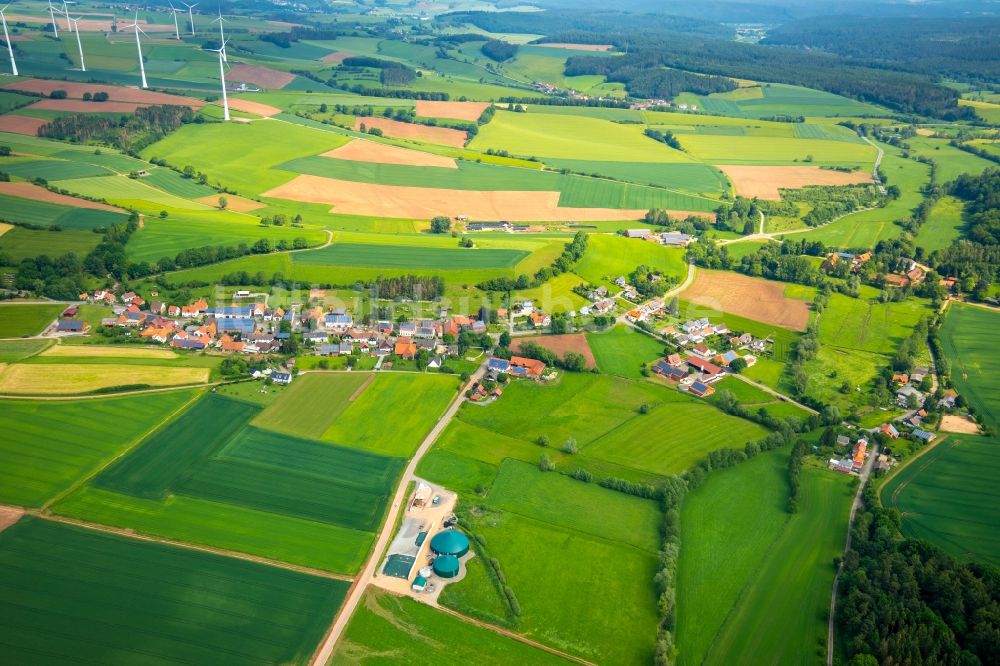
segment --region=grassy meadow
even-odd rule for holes
[[[0,306],[0,338],[10,338],[35,335],[41,333],[44,328],[56,319],[65,306],[55,304],[30,304],[4,303]]]
[[[4,656],[15,663],[52,664],[86,661],[128,663],[165,663],[169,662],[242,664],[302,662],[310,655],[346,595],[349,584],[208,553],[145,542],[28,517],[0,533],[0,597],[0,611],[5,619]]]
[[[940,334],[946,356],[952,364],[951,379],[957,389],[974,409],[983,423],[996,427],[1000,424],[1000,395],[996,377],[1000,368],[989,344],[1000,321],[1000,314],[985,309],[953,303],[947,313]]]

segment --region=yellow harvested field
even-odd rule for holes
[[[208,368],[196,368],[101,364],[48,364],[16,364],[0,369],[0,393],[15,394],[35,394],[70,395],[87,393],[111,387],[145,385],[152,387],[161,387],[199,384],[208,381],[209,372]]]
[[[446,157],[363,139],[355,139],[342,146],[322,154],[322,156],[350,161],[411,166],[418,166],[448,168],[457,169],[457,164],[453,158]]]
[[[41,356],[60,357],[76,357],[103,358],[107,357],[124,358],[169,359],[175,359],[179,356],[173,351],[168,349],[126,346],[68,345],[54,345],[40,354]]]
[[[0,223],[0,236],[1,236],[8,231],[13,228],[14,225],[9,224],[1,222]]]
[[[917,128],[916,133],[921,136],[933,136],[935,133],[935,131],[927,128]]]
[[[431,118],[445,118],[472,121],[476,121],[490,104],[486,102],[460,102],[417,100],[415,107],[416,115]]]
[[[809,166],[757,166],[735,165],[716,165],[734,184],[737,194],[744,196],[770,200],[780,200],[780,188],[796,189],[811,185],[830,185],[838,186],[872,182],[871,174],[863,171],[845,172]]]
[[[732,272],[702,269],[697,272],[695,282],[681,294],[681,298],[694,303],[757,321],[800,331],[805,331],[809,316],[809,302],[787,298],[785,294],[786,284],[761,278],[751,277]]]
[[[647,211],[597,208],[571,208],[558,206],[560,192],[528,191],[480,191],[394,186],[354,182],[308,175],[300,175],[289,182],[262,194],[263,197],[273,197],[303,202],[329,204],[333,206],[336,213],[395,218],[428,219],[438,215],[465,216],[473,220],[502,220],[522,222],[539,221],[612,221],[641,219]]]
[[[250,212],[265,207],[265,204],[249,199],[235,195],[228,194],[220,196],[225,196],[227,200],[227,209],[237,212]],[[194,201],[218,208],[220,195],[209,195],[194,200]]]
[[[406,139],[411,139],[459,148],[464,147],[468,134],[464,131],[443,127],[432,127],[420,124],[403,122],[390,119],[370,116],[355,118],[354,129],[360,131],[363,124],[366,129],[378,128],[387,136]]]
[[[269,105],[240,98],[229,98],[228,102],[231,109],[266,117],[270,117],[282,113],[281,109]]]

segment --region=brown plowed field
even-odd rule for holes
[[[337,64],[341,62],[345,59],[352,56],[352,54],[346,52],[340,51],[336,51],[338,52],[331,53],[322,57],[320,61],[327,63],[332,63]]]
[[[266,206],[256,201],[234,195],[221,195],[226,197],[228,202],[227,209],[237,212],[250,212]],[[195,201],[217,208],[220,195],[210,195],[195,199]]]
[[[199,108],[205,105],[204,101],[198,99],[134,88],[101,84],[84,84],[71,82],[34,79],[29,79],[4,83],[1,87],[8,90],[15,90],[42,94],[48,96],[53,90],[65,90],[69,98],[81,99],[84,93],[107,92],[110,101],[123,102],[130,102],[147,105],[168,104]],[[91,103],[95,106],[103,103]]]
[[[76,113],[134,113],[137,108],[149,105],[130,102],[123,102],[115,101],[99,102],[85,101],[77,99],[43,99],[27,107],[32,109],[62,111]]]
[[[355,139],[342,146],[322,154],[321,156],[351,161],[412,166],[436,167],[457,169],[455,159],[361,139]]]
[[[250,83],[264,88],[277,89],[283,88],[295,79],[295,75],[288,73],[264,67],[242,64],[237,64],[232,67],[227,75],[227,81]]]
[[[569,43],[543,43],[541,44],[536,44],[535,46],[573,50],[597,52],[610,51],[613,47],[613,45],[607,44],[591,44]]]
[[[514,338],[512,342],[515,351],[520,351],[521,345],[526,342],[533,342],[563,358],[566,352],[575,352],[584,355],[588,369],[596,367],[596,361],[584,334],[577,333],[557,335],[521,337]]]
[[[731,272],[699,269],[693,284],[681,294],[681,298],[690,302],[709,307],[757,321],[804,332],[808,323],[809,311],[809,302],[787,298],[784,294],[786,284]]]
[[[417,100],[415,108],[416,114],[423,117],[455,119],[469,121],[476,121],[490,104],[486,102],[458,102]]]
[[[270,117],[282,113],[281,109],[269,105],[240,98],[229,98],[228,103],[231,109],[233,109],[266,117]]]
[[[966,434],[979,434],[979,427],[977,423],[967,416],[961,415],[943,415],[938,429],[943,432],[948,432]]]
[[[459,148],[463,147],[466,140],[466,132],[454,129],[442,127],[433,127],[412,123],[407,123],[379,117],[365,117],[355,119],[354,129],[359,131],[362,124],[369,128],[378,128],[387,136],[398,138],[411,139]]]
[[[0,194],[73,207],[123,213],[127,211],[105,204],[68,196],[52,192],[44,188],[25,182],[0,182]]]
[[[331,204],[335,213],[410,219],[429,219],[437,215],[459,216],[464,215],[473,220],[505,220],[515,222],[546,221],[602,221],[639,220],[647,211],[594,208],[566,208],[558,206],[559,192],[511,191],[474,191],[382,185],[347,181],[308,175],[300,175],[289,182],[262,194],[265,197],[273,197],[305,202]]]
[[[770,200],[780,200],[780,188],[796,189],[811,185],[831,185],[838,186],[872,182],[871,174],[863,171],[845,172],[830,170],[809,166],[756,166],[734,165],[715,165],[728,176],[735,186],[737,194],[744,196]]]
[[[25,116],[11,115],[0,115],[0,131],[32,136],[37,136],[37,129],[49,122],[44,119]]]

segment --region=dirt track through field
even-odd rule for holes
[[[39,128],[48,123],[47,119],[7,114],[9,115],[0,115],[0,131],[13,133],[30,136],[37,136],[37,132]]]
[[[120,102],[129,102],[146,105],[175,105],[199,108],[206,104],[202,100],[164,93],[112,85],[33,79],[7,82],[0,87],[10,90],[39,93],[48,96],[53,90],[65,90],[70,99],[82,99],[84,93],[106,92],[109,96],[109,101]],[[105,103],[93,102],[86,108],[99,107]]]
[[[295,79],[296,75],[264,67],[244,64],[237,64],[232,67],[227,75],[227,81],[250,83],[265,88],[280,89],[285,87]]]
[[[374,381],[376,377],[375,373],[370,373],[363,383],[350,395],[347,402],[354,402]]]
[[[444,127],[432,127],[413,123],[409,123],[376,117],[360,117],[355,120],[354,129],[360,131],[361,125],[365,125],[366,129],[378,128],[387,136],[398,138],[411,139],[459,148],[463,148],[467,137],[467,132]]]
[[[757,321],[804,332],[808,322],[809,312],[809,302],[787,298],[784,294],[786,284],[742,275],[737,273],[707,270],[699,270],[693,284],[680,295],[687,301]]]
[[[735,165],[716,165],[733,183],[739,195],[769,200],[780,200],[780,188],[796,189],[812,185],[828,185],[839,186],[873,182],[871,174],[864,171],[844,172],[809,166],[757,166]]]
[[[351,161],[410,166],[421,166],[457,169],[457,165],[454,159],[437,155],[362,139],[355,139],[342,146],[322,154],[323,157],[327,157]]]
[[[416,115],[424,117],[453,119],[469,121],[476,121],[491,103],[485,102],[460,102],[438,101],[418,100],[415,107]]]
[[[0,194],[67,206],[76,208],[98,210],[121,213],[127,212],[109,205],[73,197],[52,192],[44,188],[25,182],[0,182]]]
[[[586,367],[591,368],[596,367],[596,360],[584,334],[575,334],[549,335],[521,337],[516,338],[514,342],[515,350],[519,352],[523,343],[532,342],[562,357],[568,352],[574,352],[583,355],[586,360]]]
[[[464,215],[473,220],[505,220],[515,222],[548,221],[628,221],[641,219],[647,211],[594,208],[559,208],[559,192],[513,191],[474,191],[382,185],[353,182],[308,175],[300,175],[290,181],[261,195],[265,197],[274,197],[303,202],[331,204],[335,213],[395,218],[428,219],[441,214],[453,217]]]

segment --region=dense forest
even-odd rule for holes
[[[517,53],[518,48],[517,45],[498,40],[489,40],[481,46],[481,52],[491,59],[497,62],[501,62],[512,59]]]
[[[785,24],[771,31],[762,43],[822,50],[848,57],[863,64],[882,63],[901,70],[983,81],[991,83],[1000,79],[1000,61],[996,36],[1000,33],[1000,18],[912,19],[903,22],[896,19],[864,17],[822,17]]]
[[[841,636],[852,664],[950,664],[959,665],[996,664],[1000,649],[1000,572],[988,566],[975,563],[964,564],[933,546],[917,541],[899,538],[899,512],[881,508],[870,485],[864,493],[865,508],[858,513],[852,531],[852,546],[844,558],[837,617]]]
[[[584,74],[597,74],[605,76],[608,81],[624,83],[629,93],[636,97],[663,99],[670,99],[684,91],[702,95],[733,90],[737,88],[736,82],[724,76],[703,76],[673,69],[666,69],[657,54],[650,54],[616,58],[587,56],[570,58],[566,63],[565,73],[568,77]]]
[[[96,141],[110,145],[130,153],[134,153],[161,139],[184,123],[194,122],[196,117],[189,107],[161,105],[137,109],[133,114],[124,114],[114,117],[83,114],[66,115],[56,118],[39,128],[38,135],[43,137],[80,143]]]
[[[614,10],[599,9],[590,11],[566,10],[552,10],[544,12],[454,12],[437,17],[440,23],[464,28],[471,24],[492,33],[503,34],[511,33],[544,34],[554,41],[583,41],[587,43],[607,43],[594,38],[606,39],[607,34],[624,34],[633,35],[668,31],[718,37],[724,39],[733,38],[734,30],[719,23],[698,18],[660,14],[632,13]]]
[[[677,35],[641,49],[636,53],[615,59],[618,69],[633,68],[661,70],[664,66],[697,72],[810,87],[868,102],[881,104],[900,112],[954,119],[975,117],[972,109],[958,106],[959,93],[917,74],[858,66],[841,56]],[[607,57],[577,56],[567,60],[566,72],[576,74],[601,74],[608,68]]]

